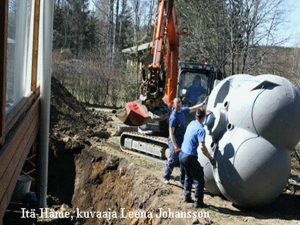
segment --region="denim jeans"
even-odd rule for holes
[[[194,182],[195,186],[195,202],[199,204],[203,203],[204,189],[204,177],[203,168],[198,161],[198,158],[195,156],[186,154],[182,152],[181,152],[180,156],[180,160],[181,168],[182,166],[185,171],[185,175],[184,190],[184,198],[186,199],[190,199],[191,197],[191,193],[192,185]]]
[[[168,139],[168,144],[170,152],[170,157],[168,162],[163,176],[165,180],[170,180],[172,172],[175,166],[180,166],[180,181],[182,185],[184,184],[185,174],[184,170],[181,166],[179,162],[179,154],[182,154],[180,153],[175,153],[175,149],[173,144],[172,143],[170,139]]]

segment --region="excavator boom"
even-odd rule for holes
[[[175,3],[175,0],[158,0],[158,7],[156,15],[152,44],[151,55],[152,53],[152,62],[149,67],[149,72],[143,79],[140,89],[140,99],[127,103],[125,108],[118,116],[123,123],[130,125],[139,126],[148,122],[153,114],[163,118],[164,117],[159,110],[159,108],[166,108],[166,106],[171,106],[173,100],[176,96],[177,88],[178,64],[179,48],[178,28]]]

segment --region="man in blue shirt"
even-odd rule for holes
[[[193,202],[191,196],[191,192],[193,181],[195,185],[195,199],[194,206],[198,208],[201,207],[203,208],[207,206],[203,202],[204,181],[204,177],[203,168],[198,161],[198,156],[197,149],[199,145],[202,152],[210,161],[214,167],[217,163],[209,153],[205,145],[205,135],[206,135],[203,123],[204,123],[206,114],[205,110],[200,108],[196,112],[196,120],[191,121],[187,128],[182,145],[182,150],[180,156],[180,164],[183,169],[185,173],[184,192],[184,198],[185,202]]]
[[[170,116],[169,121],[169,137],[168,142],[170,153],[170,157],[163,176],[164,180],[165,183],[168,184],[173,170],[176,165],[179,165],[179,153],[181,150],[181,146],[186,128],[186,117],[188,113],[196,111],[199,108],[205,104],[206,100],[206,98],[204,101],[197,105],[190,107],[182,107],[182,103],[180,99],[176,97],[173,101],[173,110]],[[184,171],[180,166],[180,180],[183,186],[185,177]]]

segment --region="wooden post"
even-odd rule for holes
[[[31,87],[31,91],[35,92],[37,87],[37,79],[38,61],[38,56],[39,38],[39,30],[40,12],[40,0],[35,0],[34,9],[34,27],[33,42],[33,46],[32,65],[32,74]]]
[[[0,144],[2,144],[5,138],[5,129],[4,131],[5,123],[5,119],[4,121],[6,106],[6,88],[7,66],[7,39],[8,41],[7,35],[8,13],[8,0],[2,0],[0,6],[0,88],[1,86],[0,95],[0,108],[1,106],[0,113]]]

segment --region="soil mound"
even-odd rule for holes
[[[80,153],[85,149],[89,149],[93,140],[100,142],[110,137],[110,134],[105,126],[107,122],[111,120],[109,116],[104,113],[99,114],[95,114],[85,108],[83,104],[77,101],[57,79],[53,77],[51,85],[51,112],[50,132],[49,155],[49,194],[58,197],[63,203],[71,204],[74,188],[75,172],[74,155]]]

